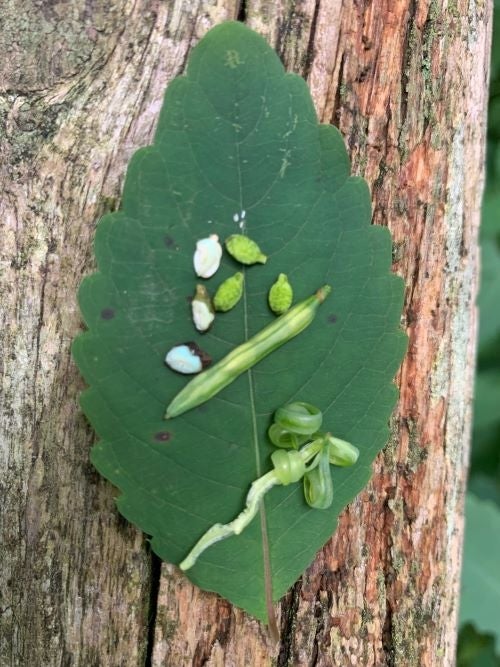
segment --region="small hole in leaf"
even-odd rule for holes
[[[101,318],[105,320],[109,320],[114,318],[115,314],[115,310],[112,308],[105,308],[101,310]]]
[[[154,437],[155,440],[159,442],[166,442],[170,440],[172,436],[171,432],[162,431],[161,432],[157,432]]]

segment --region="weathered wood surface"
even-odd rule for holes
[[[62,0],[48,3],[25,0],[3,4],[0,30],[1,146],[1,355],[2,371],[1,456],[0,666],[194,666],[291,665],[429,666],[453,665],[462,525],[461,515],[468,445],[475,328],[474,299],[477,269],[476,237],[482,184],[491,2],[479,0],[360,0],[248,1],[242,9],[235,1]],[[280,606],[282,642],[272,647],[265,628],[213,595],[197,590],[171,566],[163,565],[161,578],[142,535],[116,515],[112,488],[93,471],[87,459],[93,435],[79,411],[77,398],[83,384],[69,355],[70,342],[81,326],[75,296],[81,277],[93,268],[91,245],[97,217],[117,203],[127,161],[136,148],[150,142],[166,84],[182,71],[189,48],[214,24],[239,14],[277,49],[287,67],[307,77],[321,121],[338,124],[349,148],[355,172],[365,175],[373,191],[374,223],[388,225],[395,239],[394,268],[407,282],[404,326],[410,335],[409,353],[398,377],[401,393],[390,444],[377,461],[373,481],[343,515],[338,532]]]

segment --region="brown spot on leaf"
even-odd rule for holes
[[[112,308],[105,308],[101,310],[101,318],[104,320],[110,320],[114,318],[115,314],[115,310]]]
[[[170,440],[172,436],[173,435],[169,432],[165,431],[160,431],[162,432],[158,432],[154,435],[154,439],[159,442],[166,442]]]

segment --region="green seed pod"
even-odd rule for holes
[[[235,306],[241,298],[243,291],[244,276],[242,272],[238,272],[224,281],[218,288],[213,299],[213,305],[217,311],[227,312]]]
[[[276,282],[271,286],[268,297],[269,306],[274,313],[280,315],[286,312],[291,306],[293,298],[293,291],[286,274],[280,273]]]
[[[201,332],[207,331],[213,323],[215,317],[213,305],[205,285],[197,284],[195,294],[191,303],[193,321],[197,330]]]
[[[228,237],[225,242],[226,249],[232,257],[241,263],[247,265],[251,265],[257,263],[265,264],[267,260],[267,256],[262,253],[257,243],[246,236],[238,234],[235,234]]]

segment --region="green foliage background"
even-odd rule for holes
[[[481,286],[478,302],[480,313],[480,325],[474,411],[474,420],[470,475],[466,512],[466,530],[460,611],[461,623],[458,646],[457,667],[500,667],[500,354],[500,0],[495,0],[488,127],[487,174],[480,239],[481,249]]]

